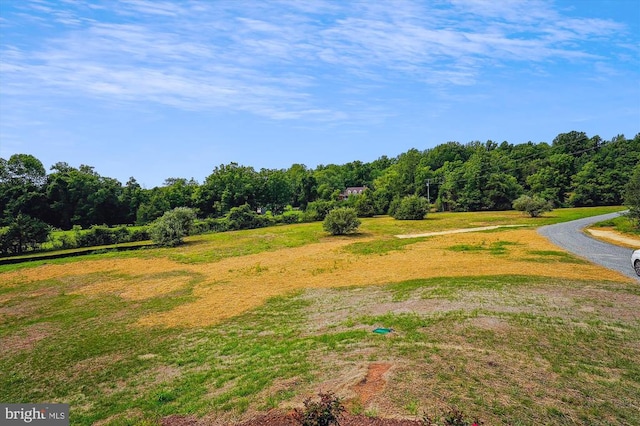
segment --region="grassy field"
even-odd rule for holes
[[[189,237],[187,245],[173,249],[149,249],[0,267],[0,402],[69,402],[73,424],[155,424],[170,413],[205,417],[214,424],[226,424],[272,408],[288,409],[320,391],[331,390],[347,400],[350,410],[376,416],[408,417],[441,411],[453,405],[489,424],[640,424],[640,287],[636,282],[561,251],[536,234],[535,226],[607,212],[613,209],[565,209],[535,220],[516,213],[432,214],[426,221],[400,222],[384,217],[364,220],[359,235],[329,238],[318,223]],[[357,398],[357,387],[373,364],[389,365],[385,386],[365,401]],[[405,239],[393,236],[489,225],[525,225],[519,228]],[[391,327],[395,331],[385,336],[370,332],[376,327]]]

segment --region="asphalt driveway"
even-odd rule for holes
[[[630,258],[633,250],[597,240],[589,236],[582,231],[584,228],[594,223],[615,218],[622,213],[611,213],[608,214],[586,218],[568,222],[545,226],[538,229],[539,233],[547,238],[554,244],[590,261],[640,281],[640,277],[637,276],[631,266]]]

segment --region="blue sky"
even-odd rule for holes
[[[577,130],[609,140],[620,133],[632,138],[640,129],[640,2],[636,0],[517,0],[345,1],[304,0],[286,1],[228,0],[194,1],[129,0],[0,0],[0,158],[26,152],[39,158],[47,169],[57,161],[94,166],[97,173],[126,182],[131,175],[149,189],[170,177],[194,178],[200,182],[218,165],[234,161],[255,168],[287,168],[297,162],[314,169],[318,164],[342,164],[356,160],[370,162],[383,155],[393,157],[411,148],[426,149],[448,141],[549,142],[559,133]]]

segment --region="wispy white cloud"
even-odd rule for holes
[[[568,17],[550,1],[518,1],[452,0],[448,2],[340,2],[336,1],[210,2],[179,2],[136,0],[107,1],[88,5],[83,2],[31,0],[2,19],[4,24],[26,16],[48,29],[36,45],[20,45],[20,30],[14,28],[17,40],[2,45],[1,67],[3,89],[14,95],[86,96],[120,102],[152,102],[187,110],[225,109],[248,112],[274,119],[344,120],[366,116],[367,109],[353,108],[353,95],[395,79],[410,79],[435,88],[475,85],[485,77],[488,68],[508,67],[510,62],[533,62],[541,74],[547,62],[582,61],[597,72],[611,71],[609,52],[591,47],[593,42],[615,46],[618,61],[629,49],[615,40],[627,30],[621,24],[604,19]],[[349,76],[360,79],[360,89],[352,87]],[[334,95],[329,101],[325,91]]]

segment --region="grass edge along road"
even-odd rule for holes
[[[62,263],[68,274],[34,281],[19,281],[31,268],[17,268],[10,284],[0,288],[1,340],[3,351],[0,356],[2,400],[65,402],[72,404],[72,422],[86,425],[100,420],[119,425],[154,420],[173,413],[207,415],[224,422],[249,416],[252,412],[294,405],[319,389],[334,389],[347,399],[371,362],[383,361],[393,364],[385,389],[364,405],[351,408],[373,415],[417,416],[422,411],[455,403],[490,424],[563,424],[569,422],[638,423],[633,406],[639,399],[637,286],[621,280],[530,277],[515,274],[477,277],[419,278],[389,284],[299,289],[211,325],[139,326],[141,319],[173,310],[198,299],[193,289],[209,285],[205,274],[187,268],[208,264],[172,261],[182,269],[163,271],[153,269],[154,259],[166,259],[156,253],[143,253],[150,268],[147,285],[158,287],[147,296],[134,288],[138,277],[106,270],[81,274],[85,260]],[[445,253],[505,262],[518,250],[529,250],[517,245],[509,233],[491,232],[479,234],[475,240],[450,241]],[[372,235],[357,236],[340,245],[337,254],[382,260],[397,252],[409,252],[430,240],[400,246],[381,232],[368,231]],[[588,267],[578,259],[553,250],[535,254],[527,264],[552,269]],[[260,276],[268,266],[250,264],[235,272],[235,278]],[[311,270],[318,276],[330,277],[337,273],[331,263]],[[395,332],[383,339],[369,332],[376,326],[394,327]],[[85,289],[105,281],[112,283],[109,291],[91,292]],[[132,257],[107,255],[106,260],[118,263]],[[190,256],[190,252],[163,251],[173,256]]]

